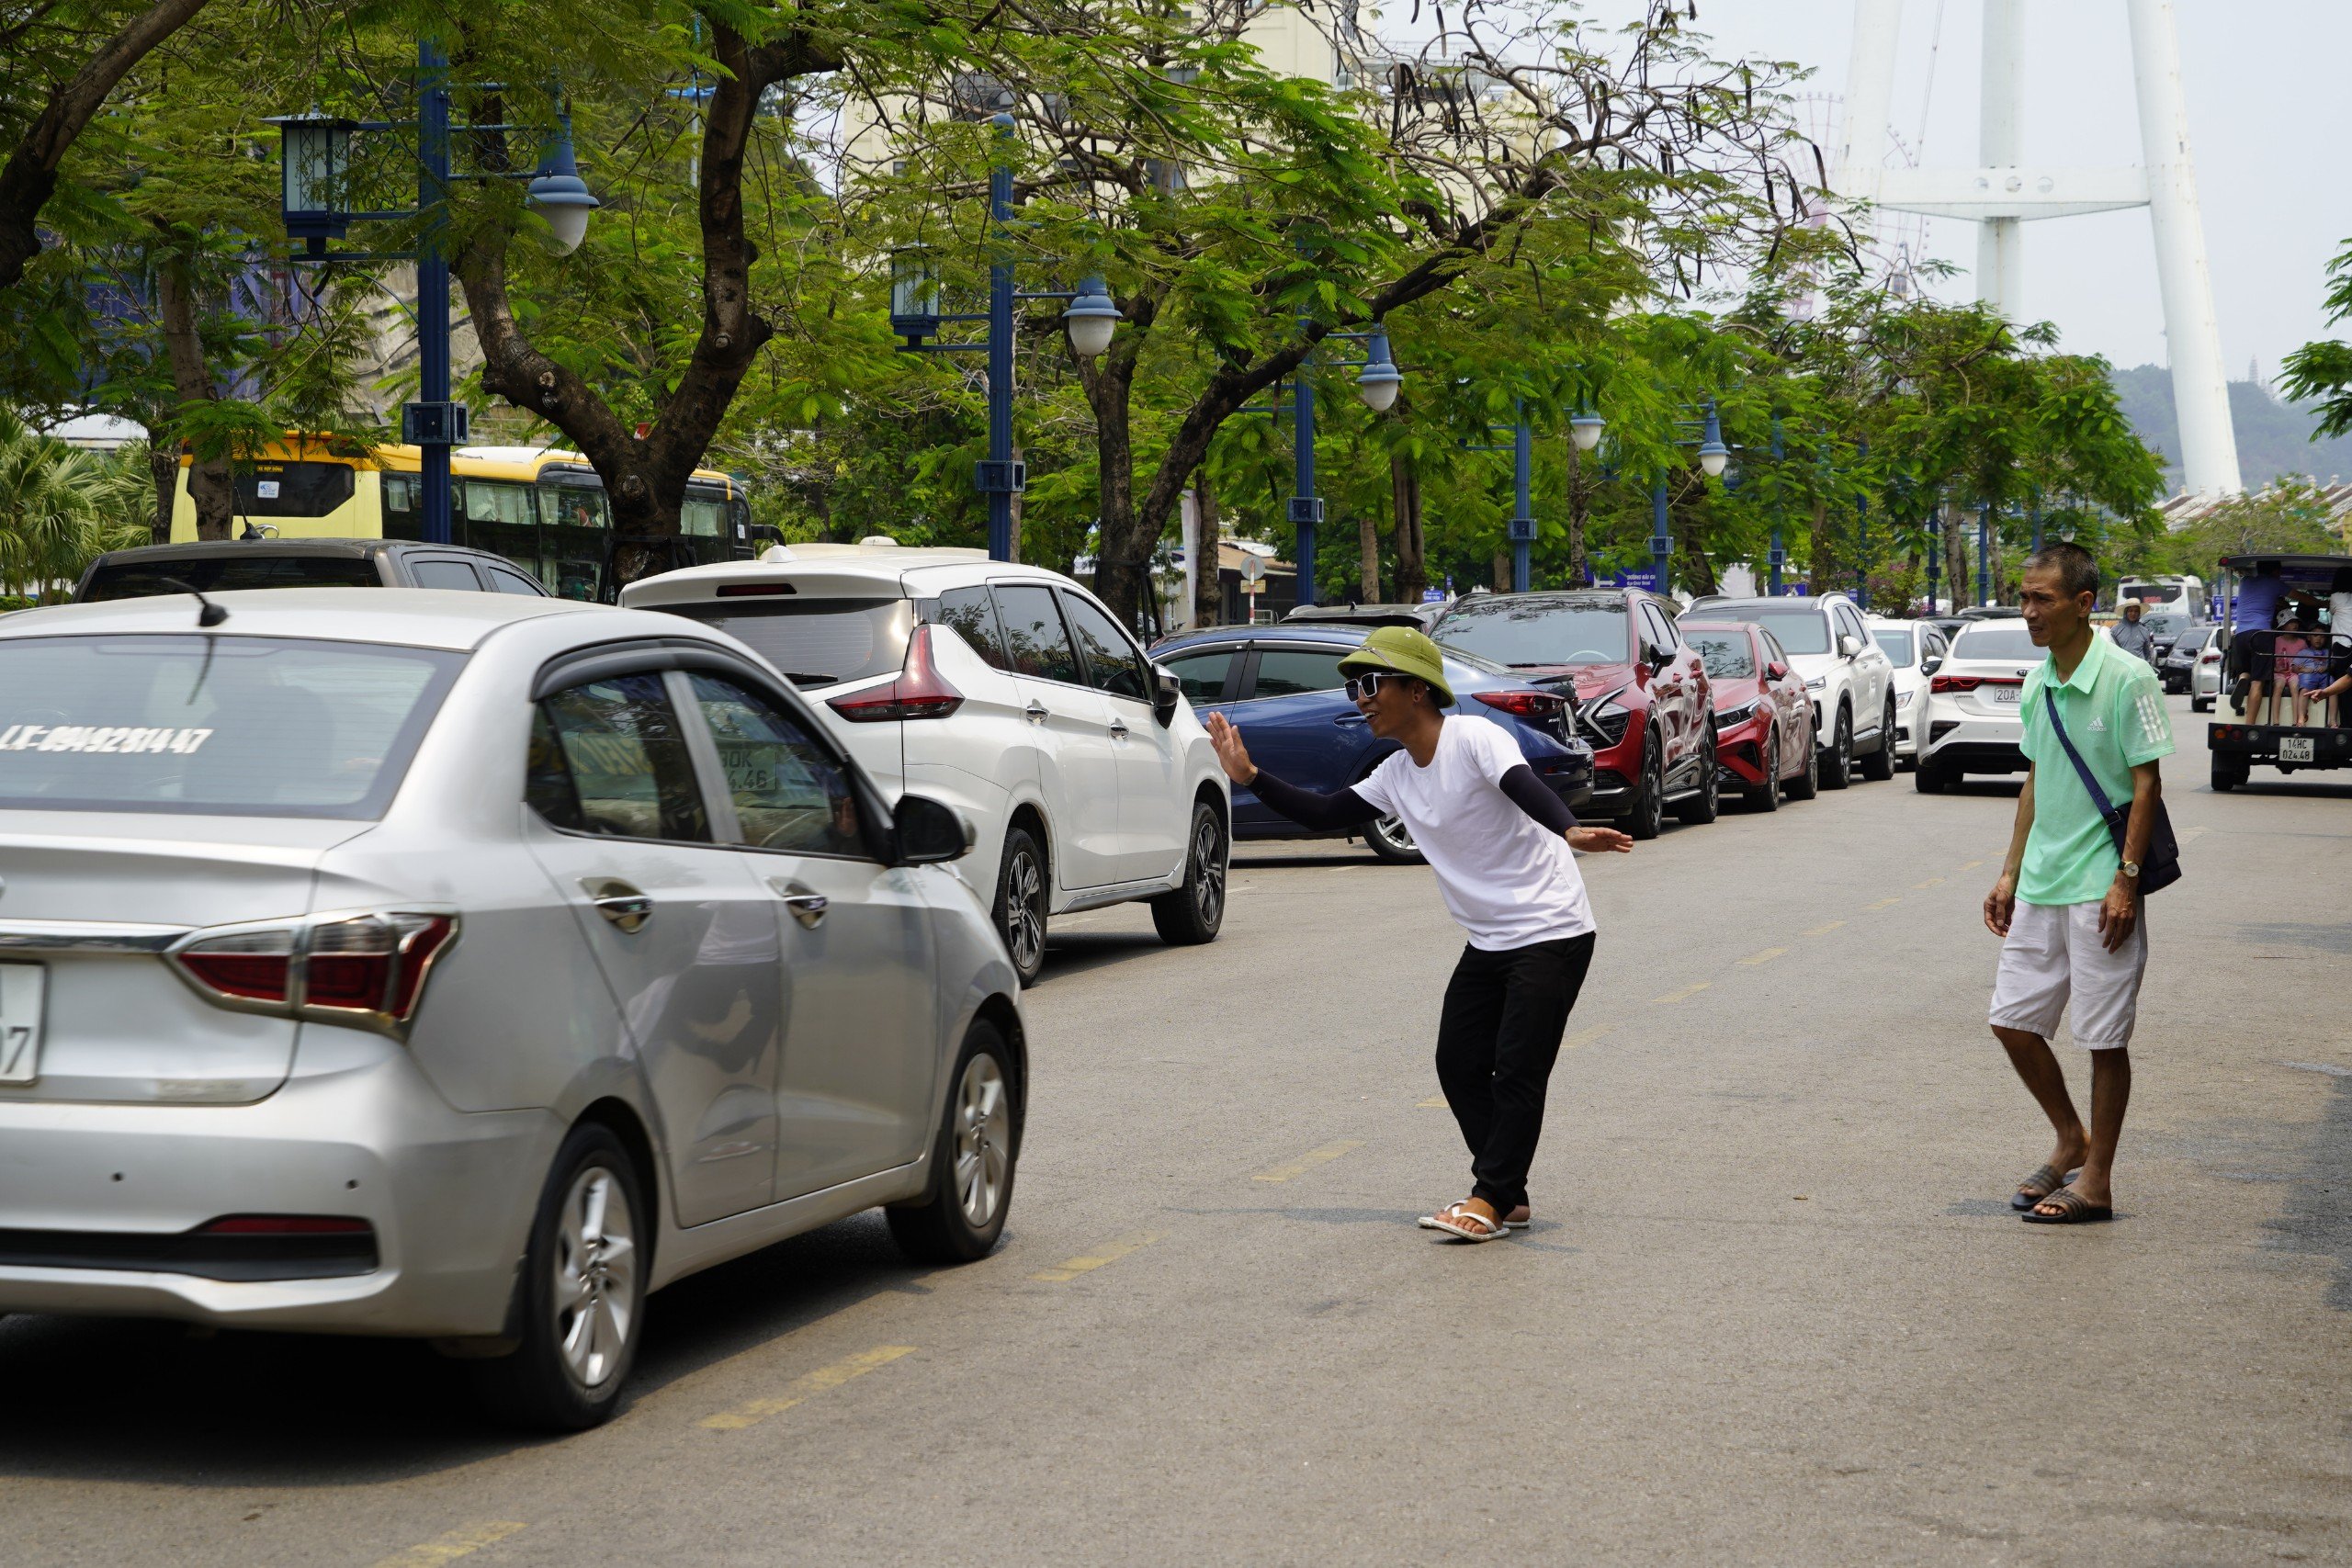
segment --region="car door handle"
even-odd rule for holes
[[[651,918],[655,907],[650,897],[630,884],[616,878],[583,878],[581,885],[600,914],[625,933],[632,933],[641,929]]]
[[[824,918],[830,906],[828,897],[797,882],[778,878],[769,878],[769,885],[781,902],[805,929],[814,929]]]
[[[1049,710],[1033,697],[1026,705],[1023,710],[1025,716],[1034,723],[1041,723],[1049,716]]]
[[[1129,730],[1123,718],[1114,715],[1109,724],[1109,732],[1114,737],[1124,739],[1129,734]]]
[[[1340,726],[1352,726],[1363,725],[1368,721],[1362,713],[1346,713],[1336,716],[1333,720],[1334,724]]]

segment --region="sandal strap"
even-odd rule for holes
[[[2088,1210],[2093,1206],[2072,1188],[2061,1186],[2035,1203],[2035,1209],[2053,1205],[2067,1213]]]

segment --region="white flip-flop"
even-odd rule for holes
[[[1464,1203],[1456,1203],[1434,1214],[1421,1217],[1419,1223],[1423,1227],[1442,1231],[1464,1242],[1482,1243],[1502,1238],[1510,1234],[1510,1228],[1504,1222],[1497,1221],[1490,1224],[1479,1216],[1468,1213]],[[1464,1219],[1480,1227],[1473,1230]]]

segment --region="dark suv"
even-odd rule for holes
[[[1431,629],[1432,638],[1512,667],[1527,680],[1571,697],[1577,731],[1588,737],[1595,752],[1594,791],[1586,815],[1619,818],[1636,840],[1656,837],[1669,803],[1685,824],[1713,821],[1718,808],[1712,694],[1699,656],[1677,633],[1673,601],[1635,588],[1505,595],[1474,594],[1455,602]]]
[[[547,596],[547,591],[532,574],[501,556],[464,547],[397,540],[335,538],[266,538],[214,541],[141,547],[102,554],[86,570],[74,593],[75,602],[106,601],[180,592],[189,586],[201,592],[265,588],[344,586],[428,588]]]

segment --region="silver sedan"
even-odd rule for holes
[[[947,808],[914,796],[886,804],[785,681],[736,641],[673,616],[497,594],[322,589],[143,599],[19,613],[0,629],[0,1311],[129,1314],[242,1326],[426,1337],[471,1362],[492,1407],[526,1424],[578,1428],[612,1412],[639,1341],[647,1292],[692,1272],[879,1203],[910,1253],[944,1263],[988,1253],[1004,1225],[1021,1131],[1026,1064],[1017,980],[981,901],[953,868],[968,831]]]

